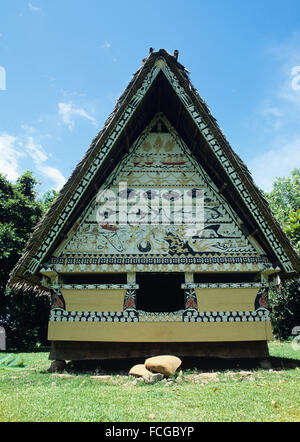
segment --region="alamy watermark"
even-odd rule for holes
[[[294,66],[291,71],[291,75],[295,78],[292,79],[291,85],[293,90],[296,90],[294,91],[300,90],[300,66]]]
[[[0,66],[0,91],[2,90],[6,90],[6,71],[4,67]]]
[[[204,229],[204,193],[202,189],[152,188],[147,190],[136,188],[132,189],[128,187],[127,182],[120,182],[117,189],[105,189],[99,191],[96,200],[98,205],[96,215],[97,222],[101,225],[185,225],[185,236],[194,236]]]

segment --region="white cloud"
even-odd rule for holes
[[[268,104],[266,101],[259,111],[263,117],[269,117],[267,116],[276,117],[281,117],[284,115],[282,110],[274,105]]]
[[[36,130],[33,126],[31,126],[26,124],[22,124],[21,127],[21,129],[25,132],[29,134],[31,134],[37,131]]]
[[[32,136],[29,136],[26,146],[25,145],[26,150],[30,156],[32,158],[36,168],[43,176],[53,182],[55,190],[59,191],[64,184],[65,184],[66,180],[65,178],[59,170],[44,163],[50,158],[43,150],[42,146],[34,140]]]
[[[66,182],[66,179],[60,171],[56,168],[49,166],[41,164],[38,167],[39,171],[42,173],[45,178],[47,178],[54,183],[54,189],[58,191],[61,189]]]
[[[58,104],[58,112],[63,122],[63,123],[67,125],[70,131],[72,131],[75,125],[75,120],[78,116],[79,117],[89,120],[94,126],[97,126],[97,122],[96,119],[86,112],[83,108],[79,108],[77,107],[71,102],[67,103],[61,102],[59,103]]]
[[[269,50],[276,64],[277,69],[274,73],[274,77],[277,78],[277,89],[274,90],[273,101],[277,101],[282,107],[281,111],[285,114],[293,115],[294,109],[290,109],[290,105],[296,106],[300,110],[300,89],[299,85],[300,61],[300,32],[295,32],[286,40],[275,46],[274,46]]]
[[[28,7],[31,11],[36,12],[40,12],[43,10],[39,7],[37,7],[33,5],[29,2],[28,5]]]
[[[253,131],[257,133],[256,138],[261,147],[260,151],[246,162],[257,185],[266,191],[271,191],[274,180],[279,177],[289,176],[292,169],[300,167],[300,90],[294,87],[300,70],[294,68],[300,66],[300,33],[295,33],[287,40],[271,48],[267,52],[271,57],[266,59],[273,67],[273,76],[270,80],[270,86],[266,87],[264,96],[251,117]]]
[[[108,49],[112,46],[111,45],[109,42],[105,41],[101,46],[100,44],[100,48],[103,49]]]
[[[87,94],[79,92],[73,91],[74,92],[66,90],[62,89],[61,89],[60,93],[65,97],[71,98],[69,97],[85,97],[86,95]]]
[[[271,192],[273,182],[276,178],[289,176],[292,169],[300,166],[300,134],[299,136],[287,142],[280,147],[275,148],[258,155],[248,162],[248,167],[252,174],[255,183],[266,192]]]
[[[34,137],[30,136],[26,145],[26,149],[29,154],[35,163],[39,165],[39,164],[44,162],[47,161],[48,157],[43,151],[41,145],[36,143],[33,138]]]
[[[17,148],[18,138],[7,134],[8,133],[3,133],[0,136],[0,172],[5,175],[10,181],[14,181],[18,178],[20,169],[19,162],[20,158],[24,156],[24,153],[20,152]]]
[[[36,141],[33,137],[28,135],[28,130],[26,134],[22,133],[18,136],[13,136],[3,132],[0,136],[0,173],[6,175],[7,179],[13,182],[17,180],[19,176],[27,169],[25,168],[32,169],[32,160],[34,166],[33,170],[46,179],[53,183],[54,189],[58,191],[65,184],[66,180],[62,173],[58,169],[48,165],[47,162],[50,156],[43,149],[40,143]],[[24,125],[23,130],[29,127],[31,132],[33,132],[34,128]]]

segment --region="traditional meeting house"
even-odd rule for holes
[[[10,286],[33,286],[51,293],[52,298],[47,337],[51,343],[50,360],[70,360],[145,357],[163,354],[182,356],[249,357],[268,357],[267,341],[273,338],[268,306],[268,288],[282,280],[298,276],[300,272],[299,257],[271,212],[267,202],[253,181],[248,169],[232,149],[205,103],[191,83],[188,70],[178,62],[178,50],[173,55],[162,49],[155,53],[151,48],[149,54],[133,77],[99,134],[95,137],[85,155],[30,238],[25,252],[10,277]]]

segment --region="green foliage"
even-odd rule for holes
[[[274,215],[278,220],[287,236],[296,250],[300,253],[300,169],[294,168],[291,173],[291,176],[286,178],[278,178],[274,181],[271,193],[265,193],[266,198]],[[284,283],[277,288],[269,291],[269,298],[271,305],[271,318],[274,334],[280,339],[286,339],[290,336],[294,326],[300,325],[300,294],[299,283],[296,281]]]
[[[7,348],[14,349],[33,348],[38,342],[42,345],[47,345],[47,330],[50,307],[50,300],[47,295],[40,295],[31,290],[25,292],[22,290],[7,290],[2,298],[3,302],[0,308],[0,324],[5,327],[7,335]]]
[[[296,168],[291,171],[291,176],[286,178],[277,178],[274,182],[272,192],[264,194],[269,203],[271,209],[274,215],[282,226],[283,229],[296,249],[300,252],[300,196],[300,169]]]
[[[48,190],[42,197],[39,201],[43,210],[43,213],[46,213],[51,205],[55,199],[58,193],[57,191],[53,190]]]
[[[265,194],[269,202],[271,208],[274,214],[280,222],[285,223],[290,213],[297,210],[300,206],[300,169],[296,168],[291,171],[291,176],[278,178],[273,182],[273,188],[271,192]]]
[[[292,329],[296,326],[300,326],[300,284],[299,279],[295,281],[289,281],[284,283],[279,286],[269,290],[268,299],[269,299],[271,319],[273,330],[275,337],[281,340],[287,340],[292,334]]]
[[[9,273],[16,264],[22,253],[31,232],[34,227],[43,213],[43,208],[41,204],[35,200],[36,193],[35,190],[36,181],[30,172],[26,172],[17,180],[16,184],[10,183],[4,176],[0,174],[0,256],[1,260],[0,271],[0,289],[3,293],[8,279]]]
[[[24,292],[16,290],[7,290],[6,287],[9,275],[23,253],[25,246],[34,227],[48,208],[56,195],[55,191],[49,191],[38,201],[35,187],[37,183],[31,172],[27,171],[19,177],[15,184],[8,181],[5,176],[0,174],[0,325],[4,325],[8,334],[7,345],[11,348],[23,348],[27,346],[33,346],[38,342],[45,343],[46,330],[49,311],[49,300],[47,296],[39,296],[33,291]]]
[[[290,213],[284,227],[285,232],[292,242],[297,251],[300,252],[300,209]]]

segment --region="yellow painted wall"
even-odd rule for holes
[[[92,289],[86,290],[66,289],[62,289],[61,291],[65,301],[67,311],[92,311],[115,312],[119,312],[123,311],[123,306],[125,293],[125,289],[104,289],[96,290]]]
[[[270,321],[236,322],[187,322],[87,322],[80,321],[78,322],[50,321],[48,329],[48,340],[123,342],[197,342],[242,341],[268,340],[272,339],[272,330]],[[253,311],[254,303],[259,288],[203,288],[196,290],[199,311]],[[62,294],[65,300],[67,311],[83,311],[122,312],[126,289],[92,289],[88,290],[62,289]]]
[[[124,323],[98,322],[49,322],[48,333],[48,340],[55,340],[94,341],[127,342],[198,342],[237,341],[272,340],[272,332],[271,325],[269,321],[255,322],[208,323],[168,323],[164,322],[152,323],[132,323],[128,322]]]
[[[198,305],[198,311],[250,311],[254,310],[254,304],[256,296],[259,290],[258,288],[203,288],[199,289],[195,289]]]
[[[254,304],[256,296],[259,290],[258,288],[202,288],[195,290],[198,304],[198,311],[250,311],[254,309]],[[123,311],[123,305],[125,294],[125,289],[91,289],[87,290],[63,289],[61,291],[66,303],[66,311]]]

